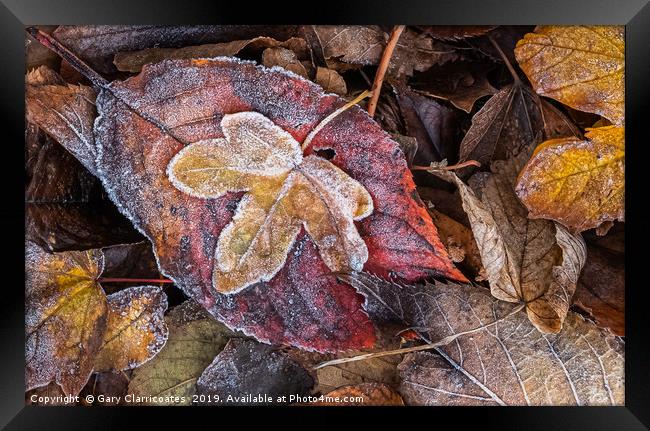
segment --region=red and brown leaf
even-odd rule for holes
[[[100,116],[96,124],[99,175],[115,203],[153,243],[163,272],[223,322],[263,341],[288,344],[308,349],[327,351],[369,347],[375,340],[374,328],[362,308],[363,298],[351,287],[337,281],[320,257],[316,246],[302,228],[284,266],[270,281],[258,283],[234,295],[217,294],[212,282],[215,249],[220,232],[230,222],[242,193],[231,192],[217,199],[201,199],[185,194],[174,187],[165,173],[169,162],[185,145],[202,140],[223,138],[220,122],[224,115],[245,111],[255,111],[265,116],[301,142],[322,119],[345,103],[335,95],[324,95],[320,87],[295,76],[234,60],[216,59],[167,61],[144,67],[140,75],[122,82],[114,82],[100,92],[97,101]],[[328,148],[334,152],[331,162],[365,187],[373,199],[374,213],[355,224],[367,246],[369,257],[363,269],[384,277],[412,281],[435,275],[460,280],[466,279],[453,265],[438,237],[436,229],[417,195],[412,178],[399,146],[359,108],[352,108],[335,118],[317,134],[305,151],[305,156]]]

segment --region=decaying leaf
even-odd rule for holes
[[[374,65],[378,64],[389,36],[378,26],[313,26],[320,41],[325,58],[339,60],[349,64],[366,65]],[[435,64],[441,64],[458,59],[459,55],[453,47],[408,29],[401,34],[388,69],[388,74],[397,76],[404,75],[410,76],[415,71],[423,71]]]
[[[316,71],[314,82],[322,87],[323,87],[324,92],[337,94],[339,95],[343,95],[347,94],[347,87],[344,79],[337,71],[319,66]]]
[[[279,397],[285,396],[288,402],[290,395],[307,396],[314,384],[314,380],[310,373],[286,354],[274,347],[251,340],[236,339],[232,338],[201,375],[197,382],[197,393],[219,398],[224,404],[235,405],[260,405],[282,403],[278,401]],[[264,396],[270,398],[266,401],[253,401],[252,396]]]
[[[573,138],[549,140],[539,145],[531,158],[521,171],[516,188],[517,195],[530,211],[530,217],[543,218],[556,220],[575,232],[579,232],[596,227],[605,222],[624,219],[625,179],[625,164],[624,131],[622,127],[608,126],[587,130],[584,140]]]
[[[530,80],[537,93],[557,100],[576,109],[599,114],[618,125],[622,125],[624,121],[624,91],[625,57],[624,26],[538,26],[533,33],[529,33],[516,44],[515,55],[518,62]]]
[[[155,63],[168,59],[212,58],[222,56],[247,55],[257,55],[268,49],[282,48],[294,54],[294,58],[304,59],[308,58],[306,41],[299,38],[291,38],[286,41],[279,41],[270,37],[257,37],[247,40],[236,40],[229,42],[191,46],[179,48],[149,48],[142,50],[117,53],[113,62],[118,70],[139,74],[144,64]]]
[[[419,29],[423,31],[426,34],[434,38],[442,40],[456,40],[480,36],[485,34],[497,27],[494,25],[430,25],[426,26],[419,26]]]
[[[417,151],[413,160],[415,164],[428,165],[433,161],[440,161],[447,158],[455,157],[460,139],[457,132],[459,123],[459,119],[456,112],[434,100],[416,93],[403,85],[394,86],[400,110],[405,122],[407,135],[417,138]]]
[[[31,242],[26,242],[26,290],[25,294],[26,308],[26,389],[28,390],[54,382],[60,385],[66,395],[76,395],[86,383],[93,369],[95,357],[99,350],[106,325],[108,309],[106,297],[101,287],[96,280],[103,270],[103,256],[99,250],[78,252],[74,251],[50,254]]]
[[[319,401],[311,403],[311,405],[328,406],[403,406],[404,404],[401,396],[393,389],[388,385],[377,383],[367,383],[358,385],[341,387],[326,394],[326,397],[334,399],[334,401]]]
[[[198,303],[190,300],[172,309],[165,318],[169,333],[167,343],[156,357],[133,371],[133,377],[129,384],[128,393],[136,397],[161,397],[154,402],[137,399],[133,401],[139,404],[168,405],[190,404],[192,395],[196,393],[196,382],[204,370],[224,347],[230,337],[236,335],[208,315]]]
[[[609,332],[601,330],[575,313],[569,312],[565,320],[563,331],[556,335],[546,334],[537,331],[517,305],[494,298],[484,289],[472,286],[438,282],[421,286],[396,285],[376,277],[361,273],[343,277],[367,297],[367,308],[374,319],[400,321],[416,330],[425,341],[434,342],[447,338],[451,342],[435,349],[435,353],[421,352],[408,354],[399,367],[401,379],[399,390],[407,404],[446,405],[624,405],[624,347],[622,341]]]
[[[130,287],[107,298],[98,280],[104,268],[104,256],[101,250],[73,251],[50,254],[32,242],[26,241],[26,266],[27,270],[26,289],[26,386],[28,390],[54,382],[58,384],[66,395],[77,395],[85,385],[94,369],[103,370],[122,370],[131,368],[148,360],[158,352],[166,340],[166,328],[161,319],[167,306],[166,297],[160,288],[151,286]]]
[[[452,260],[464,269],[467,268],[469,273],[476,277],[480,275],[484,270],[481,261],[480,253],[471,229],[432,207],[429,211],[435,224],[438,228],[441,238],[445,244]]]
[[[476,101],[483,97],[494,94],[498,91],[488,82],[487,74],[490,69],[483,63],[450,62],[440,66],[434,66],[424,73],[415,76],[411,86],[418,91],[428,96],[446,100],[465,112],[470,113]]]
[[[107,323],[101,347],[95,362],[95,371],[121,371],[136,368],[156,355],[164,346],[168,337],[168,329],[163,318],[163,314],[167,307],[167,299],[165,293],[159,288],[151,286],[139,286],[125,289],[108,296],[108,312]]]
[[[611,250],[588,243],[587,261],[578,282],[578,286],[574,295],[574,305],[591,316],[598,326],[611,329],[614,333],[620,336],[625,336],[625,264],[624,253]]]
[[[399,355],[378,357],[356,362],[348,362],[320,368],[316,370],[317,385],[314,389],[314,393],[326,394],[344,386],[356,386],[368,383],[381,383],[394,387],[398,382],[397,366],[403,358]],[[396,349],[401,347],[401,336],[397,335],[404,327],[400,324],[382,324],[378,327],[378,339],[375,346],[370,350],[346,352],[346,355],[357,355]],[[308,362],[303,360],[299,361],[310,368],[324,361],[334,359],[335,355],[321,355],[315,360]]]
[[[306,68],[296,55],[296,53],[289,49],[281,47],[272,47],[264,50],[262,57],[262,63],[264,66],[271,67],[277,66],[283,68],[300,76],[308,79],[308,72]]]
[[[60,41],[80,58],[100,73],[110,74],[115,72],[113,61],[115,53],[135,51],[153,47],[172,48],[211,43],[218,43],[255,38],[265,36],[281,40],[285,40],[297,33],[298,26],[285,25],[280,26],[240,25],[130,25],[61,25],[53,32],[53,36]]]
[[[328,115],[347,102],[333,95],[324,95],[320,87],[296,76],[230,58],[195,60],[172,60],[145,66],[140,74],[125,81],[116,81],[101,91],[98,100],[99,117],[95,129],[99,150],[100,177],[111,198],[152,242],[163,274],[227,325],[255,336],[258,340],[322,351],[369,348],[375,339],[373,326],[362,310],[362,298],[350,287],[338,282],[320,256],[321,252],[306,230],[299,233],[283,267],[269,282],[261,282],[234,295],[222,295],[213,288],[213,271],[218,240],[238,205],[255,203],[248,198],[241,200],[241,193],[228,193],[217,199],[196,198],[173,187],[166,172],[169,163],[188,143],[211,142],[224,137],[221,121],[225,113],[258,112],[299,143]],[[327,149],[335,154],[329,162],[337,167],[326,172],[344,172],[363,186],[370,194],[374,208],[371,215],[355,224],[369,252],[364,269],[385,277],[415,280],[434,275],[465,279],[453,266],[422,203],[418,200],[412,178],[398,145],[357,106],[338,116],[317,133],[305,151],[304,159],[318,167],[323,162],[311,153]],[[277,176],[284,165],[278,155],[275,159]],[[283,226],[283,230],[291,230],[294,226]]]
[[[26,237],[45,249],[51,251],[82,250],[101,247],[118,243],[122,244],[143,239],[130,223],[105,196],[100,182],[64,148],[43,132],[38,126],[28,123],[26,129],[26,178],[25,187]]]
[[[482,164],[486,164],[493,160],[505,159],[537,143],[540,135],[548,139],[557,137],[580,136],[579,130],[560,112],[551,106],[548,102],[541,99],[518,79],[513,84],[506,86],[489,99],[485,104],[472,118],[472,125],[460,144],[460,160],[477,160]]]
[[[461,194],[464,209],[469,218],[489,282],[492,295],[501,300],[512,302],[524,301],[531,322],[541,331],[555,333],[559,332],[571,302],[578,278],[586,257],[586,246],[582,238],[571,234],[562,226],[547,220],[531,220],[514,192],[514,184],[519,168],[526,160],[529,152],[523,152],[507,161],[497,161],[492,164],[492,174],[478,174],[470,179],[470,184],[475,183],[476,194],[453,173],[448,171],[434,171],[436,175],[457,185]]]
[[[322,259],[333,272],[360,271],[368,257],[367,247],[359,235],[352,221],[366,218],[373,210],[372,199],[364,187],[328,161],[314,155],[303,158],[300,145],[293,137],[262,115],[252,111],[224,115],[221,124],[225,139],[196,142],[180,151],[170,162],[168,170],[171,182],[181,190],[194,196],[205,198],[218,198],[229,192],[246,191],[232,222],[224,228],[217,243],[214,287],[219,292],[234,293],[258,282],[270,280],[286,264],[286,257],[303,225],[317,246]]]
[[[96,174],[95,160],[96,156],[96,150],[93,133],[93,123],[96,117],[95,108],[96,89],[80,85],[64,84],[60,77],[50,69],[41,67],[26,75],[26,111],[27,119],[44,130],[59,142],[65,142],[65,146],[91,173]]]

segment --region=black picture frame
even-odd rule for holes
[[[224,409],[174,409],[133,407],[85,408],[24,406],[24,276],[18,268],[24,268],[24,190],[18,179],[24,178],[23,164],[18,162],[24,155],[24,29],[28,24],[277,24],[300,23],[344,24],[621,24],[626,26],[626,138],[627,144],[626,193],[626,407],[551,407],[461,408],[443,407],[411,409],[408,413],[391,409],[372,409],[258,408],[257,417],[267,420],[279,415],[279,426],[293,421],[311,427],[299,417],[325,411],[333,427],[342,414],[361,413],[367,421],[392,415],[397,421],[409,417],[405,426],[441,427],[449,421],[465,425],[471,420],[482,429],[573,430],[627,430],[648,429],[650,422],[650,340],[647,330],[648,289],[643,264],[648,236],[643,204],[648,156],[650,146],[644,118],[650,111],[650,0],[493,0],[383,1],[334,0],[322,3],[281,4],[277,2],[211,2],[160,0],[49,1],[45,0],[0,0],[0,69],[2,136],[0,175],[0,215],[2,238],[2,296],[0,318],[2,364],[0,368],[0,425],[12,429],[113,429],[130,426],[134,416],[146,416],[150,426],[169,417],[193,419],[187,426],[199,426],[197,419],[206,414],[223,414]],[[226,426],[210,420],[207,426]]]

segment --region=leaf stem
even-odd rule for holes
[[[354,99],[348,102],[344,105],[333,112],[326,117],[315,127],[311,131],[304,140],[301,146],[303,151],[308,147],[315,136],[319,133],[321,129],[336,117],[351,107],[355,105],[365,98],[372,94],[370,91],[366,90]]]
[[[35,27],[29,27],[25,30],[43,45],[51,50],[69,63],[74,68],[87,78],[96,86],[102,88],[106,88],[110,83],[80,59],[66,47],[53,37]]]
[[[345,358],[341,358],[323,362],[311,368],[315,370],[329,366],[375,358],[393,355],[422,351],[433,349],[450,343],[458,337],[476,332],[487,328],[501,321],[506,319],[524,309],[526,304],[521,304],[505,316],[490,323],[476,328],[447,336],[436,342],[426,344],[412,347],[364,354]]]
[[[167,279],[151,279],[129,278],[99,278],[97,281],[100,283],[128,283],[126,282],[133,283],[162,283],[173,284],[174,281]]]
[[[369,116],[374,117],[375,112],[380,94],[385,74],[387,70],[394,50],[401,34],[405,28],[405,25],[398,25],[393,27],[387,44],[382,55],[374,80],[372,88],[372,96],[368,104],[367,112],[368,111]]]
[[[488,38],[493,45],[496,49],[504,62],[509,71],[516,83],[520,83],[522,81],[521,80],[503,51],[502,50],[498,44],[491,35],[488,35]]]
[[[434,169],[438,170],[442,170],[447,171],[454,170],[462,168],[469,166],[474,166],[479,167],[481,166],[480,162],[474,160],[470,160],[458,164],[437,168]],[[415,165],[411,167],[411,170],[422,171],[428,171],[432,170],[432,166],[423,166]]]

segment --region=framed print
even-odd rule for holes
[[[325,412],[334,416],[372,411],[378,417],[408,411],[454,419],[468,411],[480,426],[540,429],[647,429],[648,361],[642,257],[645,246],[643,118],[648,108],[650,6],[641,0],[621,5],[603,2],[430,2],[327,5],[327,11],[298,13],[296,8],[162,2],[68,3],[63,7],[39,1],[3,2],[3,117],[7,119],[5,168],[6,286],[4,311],[3,422],[12,430],[41,426],[114,428],[154,406],[163,415],[230,412],[234,406],[290,417]],[[14,185],[16,176],[24,178],[24,189]]]

